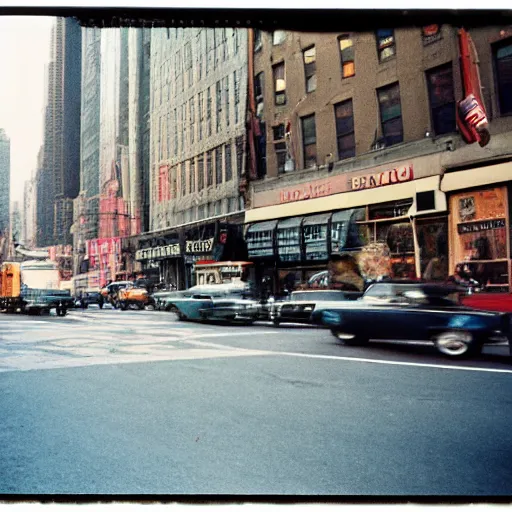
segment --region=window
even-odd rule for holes
[[[183,197],[185,196],[187,192],[186,181],[186,162],[181,163],[181,177],[180,175],[181,181],[181,196]]]
[[[274,88],[275,105],[282,105],[286,104],[286,93],[285,70],[285,66],[284,62],[282,62],[273,66]]]
[[[223,58],[222,60],[225,61],[227,58],[228,54],[227,41],[227,37],[226,28],[222,28],[221,31],[222,54]]]
[[[234,91],[235,111],[235,124],[238,124],[239,120],[239,116],[240,96],[240,88],[238,80],[238,75],[236,69],[233,74],[234,78],[234,85],[235,87]]]
[[[192,158],[190,162],[190,166],[189,175],[190,182],[189,189],[190,193],[195,193],[195,185],[196,181],[195,176],[195,158]]]
[[[217,81],[216,84],[216,108],[217,112],[216,119],[216,133],[219,133],[220,129],[221,120],[222,106],[222,92],[221,81]]]
[[[208,151],[207,154],[207,187],[208,187],[213,185],[213,166],[212,151]]]
[[[187,86],[190,87],[192,86],[193,75],[192,54],[192,50],[191,43],[187,43],[185,46],[184,50],[185,56],[185,66],[187,77]]]
[[[168,111],[167,114],[167,144],[166,142],[167,150],[167,158],[170,158],[171,150],[170,136],[171,132],[171,118],[170,111]]]
[[[190,143],[194,145],[195,139],[195,109],[194,107],[195,97],[194,97],[190,99],[189,104],[189,108],[190,130]]]
[[[225,181],[227,182],[231,181],[233,176],[232,169],[232,158],[231,143],[229,143],[225,145]]]
[[[204,187],[204,155],[202,154],[198,156],[198,191],[201,191]]]
[[[207,136],[211,136],[212,130],[211,118],[212,112],[211,106],[212,100],[211,95],[212,97],[211,91],[211,87],[209,87],[207,91],[207,112],[206,116],[207,126]]]
[[[353,108],[353,104],[352,99],[339,103],[334,106],[335,114],[338,157],[341,160],[347,158],[355,157],[355,138],[354,129]]]
[[[244,149],[244,141],[243,136],[238,136],[240,137],[237,137],[235,142],[236,148],[236,163],[238,176],[242,176],[244,171],[243,165]]]
[[[232,30],[233,42],[233,52],[236,56],[238,54],[239,48],[239,33],[238,29],[234,29]]]
[[[316,166],[317,162],[316,145],[316,133],[315,114],[301,118],[303,141],[304,164],[304,168],[310,168]]]
[[[395,38],[393,29],[381,29],[377,31],[376,35],[377,41],[377,48],[379,60],[381,62],[393,57],[396,55]]]
[[[431,70],[427,71],[427,80],[433,132],[437,135],[456,132],[455,105],[453,83],[452,64],[450,63]]]
[[[342,78],[347,78],[355,75],[354,55],[353,40],[347,35],[345,36],[339,36],[339,42],[341,63],[342,73]]]
[[[257,29],[254,29],[254,51],[258,51],[261,50],[262,46],[262,44],[261,31]]]
[[[495,72],[499,107],[501,115],[512,114],[512,39],[509,39],[504,42],[494,47]]]
[[[222,147],[220,146],[215,149],[215,166],[216,180],[216,184],[219,185],[222,183],[223,172],[222,165]]]
[[[263,72],[257,74],[254,78],[254,95],[256,99],[256,115],[260,118],[263,114],[263,95],[264,77]]]
[[[229,95],[230,97],[229,84],[229,76],[224,77],[224,85],[225,107],[225,113],[226,127],[229,127],[230,121],[230,100]]]
[[[387,144],[391,145],[399,143],[403,141],[403,129],[401,113],[400,93],[398,81],[397,83],[378,89],[378,97],[383,135]]]
[[[177,110],[175,107],[174,112],[174,154],[177,155],[178,151],[178,125]]]
[[[274,148],[276,153],[277,165],[277,169],[279,174],[285,172],[285,167],[287,155],[287,149],[285,139],[285,128],[284,124],[282,124],[273,127],[273,136]]]
[[[186,133],[188,126],[187,122],[186,121],[186,105],[184,102],[181,107],[181,125],[179,125],[183,128],[180,130],[181,136],[181,152],[185,151],[186,139]]]
[[[286,31],[280,30],[276,30],[278,31],[274,31],[272,35],[273,45],[279,45],[283,43],[285,41],[286,37]]]
[[[303,51],[304,68],[305,72],[306,92],[308,93],[316,90],[317,77],[316,79],[316,50],[315,46],[310,47],[310,48]]]
[[[423,26],[421,30],[422,34],[423,45],[427,45],[439,40],[442,38],[441,25],[431,24],[433,25]]]
[[[204,93],[200,92],[198,97],[199,103],[199,107],[198,105],[199,111],[199,140],[202,140],[203,136],[204,114]]]

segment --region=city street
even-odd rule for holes
[[[71,311],[66,318],[0,315],[0,493],[17,494],[212,494],[429,495],[509,495],[512,491],[512,367],[506,357],[508,346],[489,347],[478,359],[455,362],[439,357],[431,347],[379,344],[363,348],[343,347],[325,330],[296,326],[276,328],[264,322],[249,328],[176,322],[168,312],[92,309]]]

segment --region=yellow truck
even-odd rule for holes
[[[31,260],[23,262],[4,262],[0,267],[0,310],[10,313],[18,312],[32,314],[38,314],[49,313],[51,309],[55,309],[58,316],[65,316],[68,309],[74,307],[74,302],[69,290],[59,290],[59,273],[57,265],[50,260],[44,261]]]

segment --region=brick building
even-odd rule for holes
[[[251,158],[246,237],[250,258],[257,264],[259,278],[269,274],[276,290],[306,281],[324,268],[333,255],[381,243],[389,249],[391,275],[401,277],[432,277],[432,267],[437,266],[436,279],[445,278],[459,262],[468,265],[477,279],[496,289],[510,289],[509,185],[512,178],[512,118],[512,26],[472,29],[472,42],[462,48],[458,29],[445,25],[361,33],[320,34],[283,32],[265,33],[255,31],[250,35],[249,92]],[[460,52],[467,53],[473,71],[478,60],[482,89],[477,88],[489,120],[490,141],[483,147],[463,140],[456,114],[456,104],[471,92],[468,87],[476,81],[461,67]],[[496,208],[487,208],[491,199]]]

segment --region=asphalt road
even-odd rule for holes
[[[165,312],[93,310],[71,312],[66,318],[0,315],[0,494],[180,494],[426,496],[506,496],[512,494],[512,366],[506,356],[509,347],[490,347],[481,357],[459,363],[443,359],[430,347],[377,345],[361,348],[341,346],[326,330],[304,327],[274,327],[264,323],[247,328],[176,322]]]

